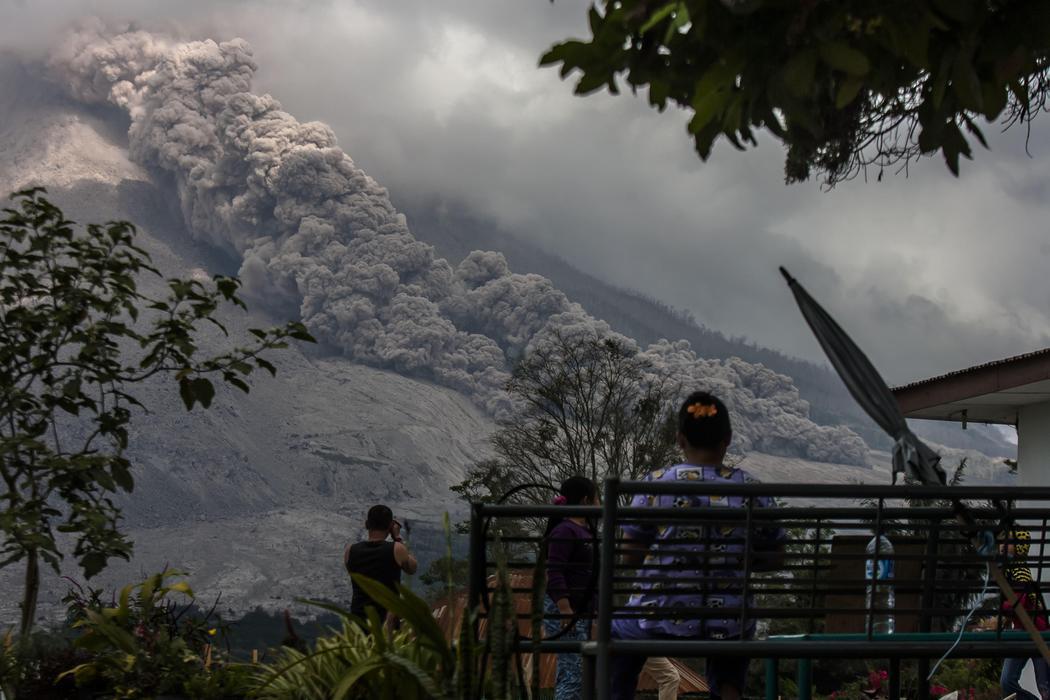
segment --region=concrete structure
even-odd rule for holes
[[[982,423],[1012,425],[1018,430],[1018,464],[1021,485],[1050,485],[1050,348],[1043,350],[977,366],[909,384],[892,390],[905,417],[959,422],[965,427],[967,423]]]

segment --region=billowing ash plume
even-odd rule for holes
[[[503,387],[508,377],[508,363],[555,330],[611,333],[607,325],[590,316],[540,275],[512,273],[501,253],[475,251],[454,268],[411,234],[404,216],[395,211],[386,190],[354,164],[325,124],[297,122],[273,97],[250,91],[256,66],[245,40],[182,42],[143,31],[110,32],[97,21],[83,25],[54,52],[49,65],[53,76],[78,100],[114,105],[128,112],[131,157],[139,163],[169,172],[176,183],[184,218],[193,235],[240,255],[247,292],[273,303],[294,302],[315,336],[355,360],[426,378],[461,391],[498,418],[513,409]],[[863,463],[863,443],[848,430],[816,427],[789,379],[739,360],[700,361],[686,345],[663,342],[644,351],[657,370],[676,372],[683,383],[709,387],[725,396],[742,418],[738,433],[745,447]]]

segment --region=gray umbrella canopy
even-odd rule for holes
[[[893,450],[893,481],[901,473],[924,484],[943,485],[947,482],[945,472],[939,465],[940,457],[910,430],[889,388],[867,357],[838,324],[782,266],[780,270],[786,279],[804,318],[835,369],[856,401],[877,424],[896,441]]]

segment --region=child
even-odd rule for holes
[[[547,544],[547,596],[545,602],[545,625],[548,639],[555,636],[562,640],[582,640],[587,638],[591,622],[588,616],[593,607],[592,585],[594,561],[593,546],[594,530],[583,517],[550,518],[545,537]],[[562,654],[558,657],[554,700],[579,700],[582,692],[582,662],[579,654]],[[592,480],[579,476],[573,476],[562,483],[559,496],[553,501],[558,505],[594,505],[598,502],[596,488]]]

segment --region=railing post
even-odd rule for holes
[[[919,632],[926,633],[932,631],[932,616],[929,610],[933,609],[935,590],[940,529],[939,523],[931,521],[929,527],[923,573],[923,586],[919,624]],[[930,670],[930,658],[922,657],[917,660],[917,677],[919,681],[917,692],[918,700],[930,700],[929,684],[926,680]]]
[[[740,632],[742,639],[747,628],[748,614],[748,599],[751,591],[750,582],[752,567],[752,550],[755,544],[752,538],[754,495],[747,498],[746,508],[744,554],[743,587],[741,601],[739,619]]]
[[[594,686],[599,700],[607,700],[611,695],[611,662],[609,648],[611,636],[612,611],[614,600],[613,583],[616,553],[616,528],[620,482],[618,478],[608,478],[604,484],[601,550],[598,587],[599,599],[595,679]]]
[[[772,657],[765,658],[765,692],[764,696],[765,700],[778,700],[779,692],[779,659]]]
[[[872,559],[873,563],[871,577],[865,577],[866,636],[869,641],[873,638],[875,615],[874,611],[875,605],[875,594],[879,570],[878,564],[881,546],[882,518],[884,498],[877,498],[876,514],[874,526],[875,551]],[[868,591],[872,593],[869,600]],[[869,561],[866,557],[865,562]]]
[[[901,700],[901,690],[900,657],[892,657],[889,662],[889,685],[888,700]]]
[[[469,569],[468,612],[479,611],[483,593],[487,585],[486,576],[486,545],[484,531],[484,523],[483,504],[474,502],[471,506],[469,546]],[[475,639],[477,631],[475,628]]]
[[[798,700],[812,700],[812,661],[809,657],[799,659],[797,663],[797,676]]]

